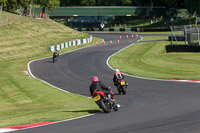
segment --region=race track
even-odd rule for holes
[[[108,114],[100,113],[87,117],[70,121],[65,121],[58,123],[39,127],[15,131],[18,133],[200,133],[200,84],[196,83],[189,83],[165,81],[153,80],[125,76],[126,81],[129,83],[127,95],[115,95],[116,100],[121,106],[118,112],[114,112],[114,111]],[[88,88],[91,82],[91,77],[94,75],[98,76],[105,84],[112,87],[115,94],[118,94],[112,82],[113,75],[114,71],[107,66],[106,62],[109,56],[136,41],[137,40],[132,38],[126,39],[126,34],[123,34],[123,38],[118,45],[117,42],[120,34],[116,33],[90,33],[93,35],[105,39],[106,42],[113,39],[113,44],[100,45],[96,45],[61,55],[60,59],[55,63],[53,63],[51,58],[35,61],[30,64],[30,68],[34,76],[60,88],[67,91],[87,96],[90,96]],[[84,109],[79,111],[85,111]]]

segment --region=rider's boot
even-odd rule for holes
[[[115,103],[118,107],[119,109],[120,105],[118,104],[116,103],[118,102],[116,102],[114,97],[112,95],[112,99],[110,100],[112,100],[112,104],[115,105]]]

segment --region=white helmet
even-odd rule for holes
[[[115,73],[120,72],[119,69],[114,70],[117,72]]]

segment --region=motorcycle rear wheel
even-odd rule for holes
[[[121,94],[121,88],[119,87],[117,87],[118,93]]]
[[[53,62],[57,61],[56,60],[54,56],[53,58]]]
[[[106,106],[103,99],[100,99],[99,103],[100,107],[105,113],[109,113],[110,111],[110,110],[109,106]]]
[[[121,86],[122,93],[125,94],[126,94],[126,91],[125,86]]]

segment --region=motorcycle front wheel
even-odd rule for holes
[[[118,111],[119,108],[116,103],[115,105],[114,103],[113,108],[115,111]]]
[[[103,99],[100,99],[99,104],[100,108],[106,113],[109,113],[110,111],[110,110],[109,106],[106,106]]]

